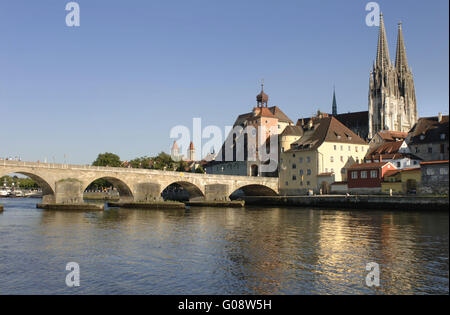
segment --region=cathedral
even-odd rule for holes
[[[383,17],[381,13],[377,54],[370,77],[369,100],[369,138],[373,138],[379,131],[385,130],[407,132],[417,123],[418,119],[417,107],[413,75],[411,70],[408,65],[401,23],[399,23],[398,30],[397,50],[395,64],[391,62]]]

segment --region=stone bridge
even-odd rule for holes
[[[191,200],[202,200],[211,201],[228,200],[231,194],[238,190],[242,190],[247,196],[272,196],[278,194],[278,178],[252,177],[217,175],[173,172],[141,169],[117,168],[76,165],[42,163],[0,160],[0,177],[13,173],[25,175],[36,181],[40,186],[43,192],[43,203],[52,203],[71,204],[83,202],[83,193],[92,182],[99,179],[104,179],[113,184],[119,193],[121,202],[147,202],[161,200],[161,194],[169,185],[178,184],[188,192]]]

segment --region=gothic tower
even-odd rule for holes
[[[385,27],[384,23],[383,14],[380,15],[380,28],[376,59],[370,76],[369,99],[369,138],[373,138],[380,130],[387,130],[407,132],[414,126],[418,118],[413,76],[411,70],[408,66],[401,24],[399,24],[397,49],[395,66],[393,65],[390,58]]]
[[[336,100],[335,87],[333,93],[332,110],[332,116],[336,117],[338,115],[337,110],[337,102]]]

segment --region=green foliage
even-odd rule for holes
[[[108,153],[99,154],[97,158],[93,163],[93,166],[112,167],[119,167],[123,164],[122,163],[119,156],[115,154],[106,152]]]
[[[198,166],[198,167],[195,171],[195,173],[205,174],[205,171],[203,167],[202,166]]]
[[[87,189],[88,190],[95,190],[93,191],[101,190],[109,188],[113,188],[113,185],[107,181],[103,179],[98,179],[90,184]]]
[[[5,176],[0,178],[0,185],[3,186],[5,182],[6,183],[8,187],[12,187],[13,182],[14,186],[19,188],[26,189],[38,189],[39,185],[32,179],[27,177],[28,178],[20,178],[16,176],[13,177],[9,176]]]

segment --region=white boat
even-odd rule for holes
[[[8,197],[9,196],[9,192],[7,190],[1,189],[0,192],[0,198]]]

